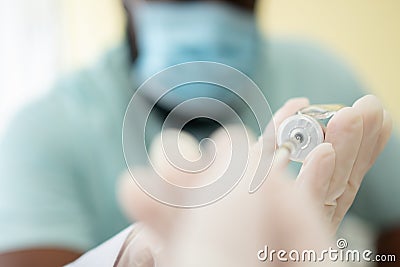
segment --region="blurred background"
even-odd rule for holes
[[[18,0],[14,1],[0,1],[0,56],[0,135],[14,114],[21,106],[45,93],[56,79],[64,74],[91,64],[104,50],[111,47],[122,39],[125,31],[123,11],[120,0]],[[400,0],[338,0],[334,1],[324,0],[304,0],[300,1],[280,0],[264,0],[259,3],[258,12],[260,24],[266,35],[284,37],[298,37],[311,40],[325,47],[346,61],[363,81],[371,92],[378,95],[384,102],[394,116],[396,126],[400,121],[400,106],[396,104],[400,97],[400,34]]]
[[[125,37],[125,16],[120,0],[19,0],[9,1],[5,0],[0,3],[0,136],[16,112],[24,105],[38,98],[47,92],[58,78],[70,72],[90,65],[106,50],[117,44]],[[282,0],[260,0],[257,12],[260,26],[265,34],[272,37],[306,39],[318,44],[335,54],[347,63],[366,86],[369,91],[379,96],[393,115],[396,129],[400,123],[400,61],[400,0],[304,0],[300,1]],[[351,242],[356,247],[372,248],[371,240],[368,236],[369,230],[357,222],[351,221],[344,225],[344,232],[350,232],[360,240]]]

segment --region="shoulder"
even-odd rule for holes
[[[0,202],[5,204],[0,206],[0,216],[12,214],[8,221],[0,222],[1,227],[7,233],[0,237],[0,250],[23,247],[30,244],[37,245],[57,244],[64,246],[82,249],[87,249],[110,235],[126,223],[118,209],[114,194],[113,183],[123,165],[120,143],[122,119],[125,107],[122,100],[124,93],[118,90],[128,90],[128,68],[120,50],[110,52],[94,66],[76,72],[62,78],[46,96],[28,105],[16,115],[0,140]],[[28,230],[29,235],[18,234],[17,228]],[[104,209],[104,203],[108,203],[108,209]],[[58,231],[48,231],[49,227]]]
[[[270,38],[265,41],[267,49],[267,55],[273,62],[290,63],[293,69],[297,69],[299,66],[308,67],[313,70],[322,68],[322,70],[328,70],[335,71],[349,69],[349,64],[335,51],[317,43],[306,40],[293,38]]]
[[[96,123],[97,118],[103,118],[113,110],[124,107],[118,106],[121,102],[125,95],[129,94],[129,67],[127,52],[124,45],[121,45],[107,53],[103,57],[90,67],[73,72],[60,78],[46,95],[39,99],[29,104],[19,111],[10,124],[5,134],[5,140],[16,139],[20,141],[26,138],[30,139],[34,138],[33,133],[39,136],[45,137],[49,137],[53,135],[59,138],[62,136],[67,138],[75,135],[74,132],[80,131],[81,127],[86,124]]]
[[[338,53],[323,46],[309,41],[294,39],[283,39],[273,38],[265,41],[265,58],[268,66],[270,83],[269,85],[281,92],[279,95],[275,94],[280,103],[283,103],[287,98],[299,96],[304,96],[309,98],[312,103],[320,103],[339,102],[348,105],[352,104],[356,99],[365,94],[362,81],[358,76],[355,69]]]

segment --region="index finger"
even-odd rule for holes
[[[344,192],[359,150],[363,133],[363,122],[362,117],[356,109],[352,107],[347,107],[338,111],[328,124],[325,141],[331,143],[335,151],[336,156],[334,173],[330,183],[326,200],[326,205],[331,206],[336,206],[336,201]]]

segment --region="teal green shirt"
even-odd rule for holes
[[[127,46],[125,44],[110,52],[93,67],[78,72],[61,80],[47,96],[23,109],[13,121],[0,144],[0,251],[42,246],[48,246],[87,250],[107,239],[129,224],[119,209],[116,199],[116,179],[126,167],[123,156],[121,135],[124,112],[136,85],[133,81]],[[330,54],[315,46],[289,41],[268,41],[265,46],[265,75],[256,81],[265,93],[274,111],[290,97],[306,96],[314,103],[342,103],[350,105],[359,97],[365,94],[360,85],[345,65]],[[399,153],[399,139],[392,138],[388,146],[366,178],[352,210],[377,226],[386,226],[400,221],[399,196],[400,180]]]

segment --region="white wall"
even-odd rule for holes
[[[47,90],[58,75],[61,69],[60,58],[61,41],[60,34],[61,13],[59,0],[37,0],[33,1],[29,0],[11,0],[9,1],[0,1],[0,135],[4,132],[4,128],[15,113],[21,106],[41,95]]]

